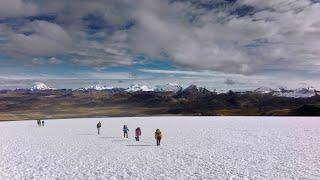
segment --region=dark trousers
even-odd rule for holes
[[[139,141],[139,136],[134,137],[136,138],[136,141]]]
[[[161,145],[160,144],[161,138],[156,138],[157,146]]]
[[[97,128],[98,132],[98,136],[100,133],[100,128]]]
[[[124,138],[128,138],[128,132],[124,132]]]

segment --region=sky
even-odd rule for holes
[[[34,81],[42,81],[61,88],[66,87],[82,87],[94,83],[101,83],[122,86],[135,83],[151,85],[173,82],[185,85],[192,84],[208,87],[212,89],[248,89],[262,86],[273,87],[300,87],[313,86],[320,89],[320,0],[149,0],[0,0],[0,88],[14,88],[31,86]]]

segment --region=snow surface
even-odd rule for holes
[[[320,179],[320,118],[284,117],[139,117],[137,118],[111,118],[89,119],[55,120],[47,120],[44,127],[37,127],[36,121],[0,122],[0,179],[152,179]],[[155,146],[153,134],[156,128],[161,129],[164,136],[161,147]],[[139,126],[142,130],[142,142],[135,142],[133,137],[134,129]],[[122,127],[126,123],[130,130],[129,139],[122,138]],[[102,121],[101,135],[97,135],[96,126],[97,121]]]

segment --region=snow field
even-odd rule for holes
[[[97,118],[85,119],[51,120],[45,121],[45,127],[38,127],[36,121],[0,122],[0,179],[320,179],[320,118],[284,117],[137,117],[135,118]],[[163,141],[160,147],[155,146],[154,132],[158,127],[163,133]],[[140,143],[134,141],[134,131],[137,126],[141,127],[142,135]],[[126,123],[130,130],[128,139],[123,138],[122,127]],[[100,120],[102,124],[101,134],[97,135],[96,124]]]

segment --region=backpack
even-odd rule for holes
[[[128,130],[128,128],[125,124],[123,127],[123,131],[127,132]]]
[[[158,136],[161,136],[162,135],[161,131],[157,131],[154,133]]]

